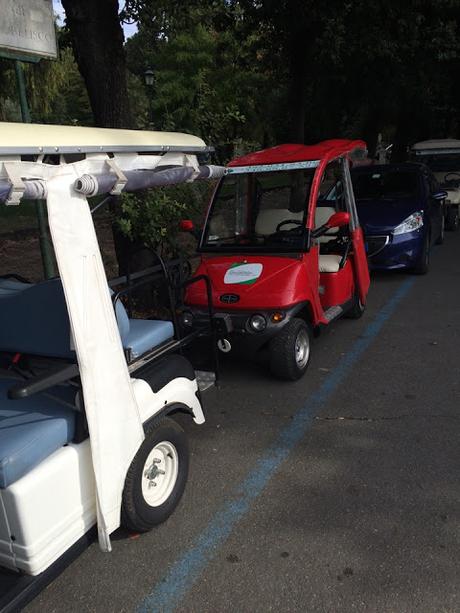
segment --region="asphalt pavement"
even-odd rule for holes
[[[220,387],[205,393],[206,424],[199,427],[185,420],[192,451],[190,476],[184,498],[171,519],[149,534],[138,536],[119,531],[113,538],[113,553],[103,555],[95,542],[26,608],[31,612],[148,611],[175,611],[183,613],[329,612],[344,611],[413,612],[455,612],[460,610],[460,417],[459,406],[460,384],[460,234],[446,234],[445,245],[433,248],[430,272],[425,277],[405,274],[373,274],[367,311],[360,320],[338,320],[315,341],[309,370],[303,379],[292,384],[273,380],[261,365],[225,362]]]

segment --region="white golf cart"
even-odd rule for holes
[[[434,174],[443,189],[447,191],[447,197],[445,201],[446,209],[445,217],[446,229],[454,231],[458,230],[460,218],[460,140],[450,139],[434,139],[415,143],[411,149],[411,158],[415,161],[421,162],[427,165]]]
[[[170,280],[166,264],[112,282],[109,289],[87,197],[113,194],[220,175],[221,168],[198,165],[197,154],[208,151],[202,139],[183,134],[3,123],[0,127],[0,205],[19,205],[23,199],[46,199],[49,227],[60,276],[34,284],[10,272],[0,277],[0,566],[13,572],[0,574],[1,610],[13,610],[35,595],[83,543],[88,532],[97,523],[100,547],[110,552],[110,534],[122,524],[132,531],[144,532],[167,518],[179,502],[187,480],[188,450],[185,432],[170,416],[178,412],[189,414],[198,425],[204,422],[196,373],[180,352],[193,338],[181,338],[174,320],[134,319],[125,307],[127,293],[163,273]]]

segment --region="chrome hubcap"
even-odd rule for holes
[[[306,331],[302,329],[297,335],[295,343],[295,357],[296,363],[299,368],[304,368],[308,361],[310,350],[309,339],[308,335]]]
[[[164,503],[170,496],[175,486],[178,474],[179,462],[178,454],[174,445],[167,441],[163,441],[155,446],[149,454],[144,465],[142,476],[142,491],[144,499],[148,505],[155,507]]]

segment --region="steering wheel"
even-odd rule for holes
[[[288,219],[281,221],[276,227],[276,232],[279,232],[282,226],[288,224],[303,225],[303,221],[296,219]]]
[[[447,181],[456,180],[460,180],[460,172],[450,172],[445,175],[444,180]]]

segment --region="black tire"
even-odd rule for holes
[[[442,245],[444,242],[445,237],[445,233],[446,219],[444,215],[442,217],[441,224],[441,228],[440,233],[435,243],[437,245]]]
[[[122,524],[129,530],[137,532],[146,532],[167,519],[172,513],[178,504],[184,491],[188,475],[189,457],[188,442],[184,431],[175,421],[169,418],[165,418],[153,422],[147,429],[145,438],[131,464],[126,476],[122,499]],[[162,484],[167,484],[167,477],[156,474],[149,479],[146,473],[145,463],[154,448],[159,446],[164,445],[164,449],[158,452],[160,457],[164,456],[164,462],[152,462],[150,469],[157,471],[157,466],[166,468],[165,464],[167,460],[169,465],[178,468],[171,471],[170,475],[176,475],[172,488],[170,492],[168,487],[164,488]],[[143,492],[143,482],[145,488],[149,489],[149,481],[158,483],[155,487],[162,486],[168,496],[164,501],[158,500],[159,504],[152,505],[147,501]]]
[[[412,273],[422,275],[427,273],[429,269],[430,259],[430,238],[428,233],[427,233],[424,240],[422,251],[420,255],[417,263],[412,270]]]
[[[446,229],[450,231],[458,231],[460,223],[459,210],[459,206],[450,206],[447,213],[446,225]]]
[[[311,341],[312,336],[310,328],[306,322],[299,318],[292,318],[283,328],[279,334],[272,339],[269,346],[270,364],[270,371],[277,377],[286,380],[297,380],[302,376],[308,367],[310,359]],[[302,356],[302,345],[306,354]]]
[[[353,304],[351,308],[346,312],[345,317],[352,319],[357,319],[361,318],[365,311],[366,306],[361,301],[359,297],[358,293],[356,293],[353,300]]]

